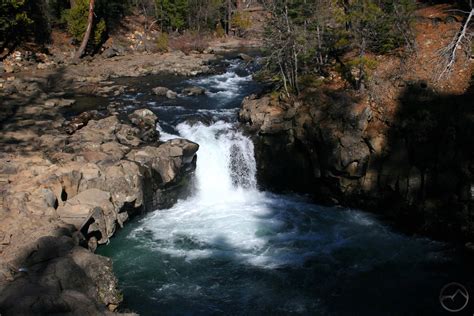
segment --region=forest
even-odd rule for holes
[[[413,24],[415,20],[414,13],[419,1],[411,0],[390,1],[386,0],[236,0],[130,0],[126,1],[50,0],[2,0],[0,11],[0,49],[4,58],[13,47],[28,41],[43,45],[51,41],[51,33],[53,29],[66,31],[78,47],[85,37],[86,30],[90,31],[79,52],[81,56],[87,48],[89,54],[95,53],[120,24],[124,17],[131,14],[137,14],[145,17],[143,28],[145,33],[155,27],[160,33],[156,43],[157,49],[168,49],[169,33],[174,36],[189,32],[195,36],[205,34],[221,37],[229,35],[252,36],[246,32],[253,23],[247,11],[250,6],[260,6],[268,12],[268,22],[264,28],[263,47],[267,54],[267,66],[268,74],[278,80],[286,92],[298,94],[305,79],[311,76],[327,74],[327,67],[337,62],[354,89],[363,89],[375,63],[373,56],[379,54],[409,54],[415,51]],[[467,1],[458,1],[457,10],[453,11],[451,19],[456,20],[461,19],[467,27],[467,33],[458,38],[457,48],[450,47],[446,53],[446,70],[453,60],[448,57],[461,45],[470,47],[471,3]],[[349,53],[353,56],[343,62],[341,57]]]

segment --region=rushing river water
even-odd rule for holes
[[[163,139],[183,137],[200,143],[195,180],[195,193],[169,209],[152,212],[131,222],[113,238],[111,244],[100,249],[101,254],[111,257],[125,297],[124,308],[145,315],[248,315],[276,315],[299,314],[330,315],[428,315],[449,313],[439,303],[440,290],[447,283],[457,281],[474,290],[472,273],[460,254],[448,244],[402,235],[369,214],[355,210],[317,206],[297,195],[277,195],[257,189],[256,168],[252,142],[237,129],[236,116],[243,97],[260,89],[241,62],[233,60],[223,74],[184,80],[150,77],[143,83],[129,79],[128,83],[139,87],[137,93],[118,97],[125,107],[134,108],[147,106],[159,115]],[[205,87],[209,92],[203,96],[179,98],[175,100],[157,99],[149,94],[152,87],[163,84],[176,90],[190,84]],[[468,304],[464,311],[474,312],[474,305]]]

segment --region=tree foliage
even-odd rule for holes
[[[109,27],[113,26],[116,22],[116,20],[121,18],[127,7],[123,2],[117,1],[97,0],[94,11],[95,18],[94,20],[92,38],[89,43],[96,46],[102,43],[106,36]],[[73,7],[62,11],[62,21],[67,25],[67,30],[76,41],[82,40],[88,24],[89,4],[89,0],[75,0]]]
[[[33,23],[28,14],[26,0],[1,0],[0,5],[0,42],[2,46],[11,38],[19,34],[24,33],[27,27]]]
[[[200,32],[217,32],[220,36],[223,30],[228,34],[231,29],[229,25],[234,24],[237,34],[243,34],[248,27],[250,22],[247,16],[237,10],[241,0],[95,0],[93,26],[89,48],[97,47],[118,24],[126,13],[137,12],[145,16],[144,32],[148,32],[151,25],[159,26],[162,32],[176,32],[183,33],[188,30]],[[8,42],[19,42],[29,38],[46,43],[49,39],[52,27],[65,29],[77,41],[81,41],[87,27],[89,0],[0,0],[0,46],[6,47]]]
[[[411,26],[415,1],[409,0],[265,0],[265,6],[271,13],[266,30],[265,43],[269,56],[266,69],[277,76],[287,93],[299,93],[299,77],[310,73],[319,74],[325,74],[325,68],[334,61],[342,62],[341,56],[349,52],[355,53],[354,57],[341,68],[352,68],[344,71],[356,89],[363,89],[368,74],[374,63],[369,54],[384,54],[390,52],[399,47],[411,47],[413,40]]]
[[[187,0],[156,0],[156,11],[155,13],[158,19],[161,26],[166,29],[171,30],[179,30],[185,27],[187,23]]]

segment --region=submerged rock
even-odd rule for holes
[[[153,93],[158,96],[162,96],[167,98],[170,99],[174,99],[177,97],[177,93],[165,87],[156,87],[152,89],[152,91]]]
[[[177,93],[171,90],[168,90],[166,93],[166,97],[169,99],[176,99],[178,95]]]
[[[206,90],[206,89],[201,87],[195,86],[189,86],[191,87],[187,87],[182,90],[182,94],[186,95],[187,96],[194,96],[201,95],[205,94]]]
[[[166,96],[166,95],[169,90],[168,88],[164,87],[156,87],[152,89],[152,91],[155,95],[160,96]]]
[[[244,53],[240,53],[239,52],[238,57],[241,59],[246,62],[251,62],[255,59],[254,58]]]

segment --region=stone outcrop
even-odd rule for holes
[[[413,231],[430,234],[443,239],[457,239],[465,242],[474,240],[474,222],[469,214],[473,213],[474,191],[473,153],[468,143],[472,141],[473,130],[471,98],[472,91],[460,96],[440,96],[424,86],[414,84],[401,91],[399,99],[392,106],[345,91],[318,91],[309,93],[299,100],[282,100],[275,96],[247,97],[243,102],[239,117],[253,136],[257,155],[259,180],[265,187],[281,191],[290,190],[314,194],[317,201],[358,207],[383,213]]]
[[[0,263],[0,314],[43,314],[75,312],[81,314],[102,314],[109,310],[113,310],[121,303],[121,296],[117,288],[117,282],[113,274],[110,260],[93,254],[97,246],[108,242],[110,237],[133,215],[171,205],[189,189],[188,183],[196,165],[197,144],[183,139],[178,139],[160,143],[155,129],[157,117],[148,109],[134,111],[129,117],[132,125],[121,122],[116,116],[99,119],[85,120],[82,128],[69,130],[72,135],[50,130],[36,140],[43,152],[28,155],[20,154],[3,155],[0,159],[0,172],[5,178],[6,184],[2,186],[2,222],[0,228],[0,251],[2,255]]]

